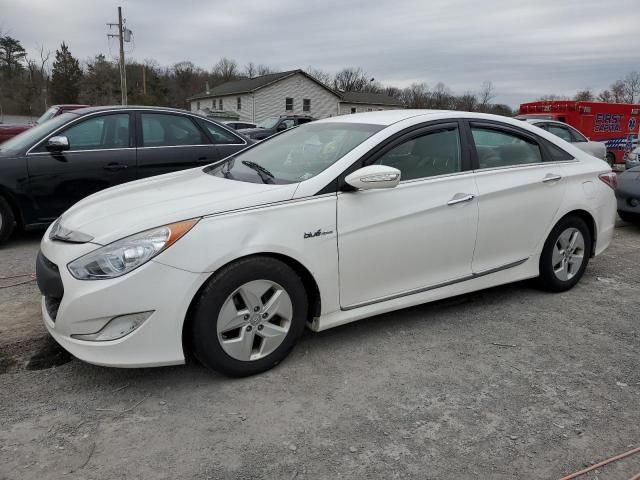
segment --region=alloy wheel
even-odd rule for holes
[[[290,297],[283,287],[276,283],[268,280],[256,280],[243,284],[227,297],[218,315],[217,324],[218,340],[224,351],[235,360],[250,361],[258,360],[267,356],[277,349],[284,341],[292,324],[293,312],[293,305]]]
[[[563,231],[559,236],[555,243],[552,256],[552,266],[554,273],[559,280],[564,281],[571,280],[579,271],[585,259],[585,240],[583,235],[579,229],[571,227]]]

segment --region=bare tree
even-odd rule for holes
[[[270,74],[275,73],[274,69],[268,66],[263,64],[259,64],[256,68],[257,76],[261,76]]]
[[[614,104],[615,103],[622,103],[626,102],[626,88],[625,83],[621,80],[616,80],[610,87],[610,89]]]
[[[481,86],[480,91],[478,95],[478,109],[483,112],[488,111],[494,98],[495,98],[494,87],[491,81],[484,81]]]
[[[327,86],[331,85],[332,81],[332,76],[329,72],[309,66],[305,70],[306,73],[320,82]]]
[[[613,102],[613,97],[611,91],[607,90],[601,91],[597,98],[600,102],[610,103]]]
[[[637,71],[633,71],[626,75],[624,81],[625,93],[627,102],[631,103],[635,102],[637,98],[640,99],[640,75]]]
[[[429,108],[440,109],[448,109],[452,108],[453,104],[453,96],[450,89],[442,82],[438,82],[432,91],[430,97],[430,101]]]
[[[238,63],[234,60],[223,57],[218,62],[213,68],[212,72],[214,76],[218,78],[223,82],[227,82],[231,80],[237,79],[239,75]]]
[[[363,71],[361,67],[347,67],[335,74],[333,83],[336,90],[347,92],[347,91],[358,92],[363,91],[368,84],[372,79]]]
[[[410,108],[428,108],[429,106],[430,94],[426,83],[415,83],[402,90],[401,99],[406,106]]]
[[[475,111],[478,105],[478,99],[474,93],[468,91],[462,95],[456,98],[454,103],[456,111],[457,110],[472,112]]]
[[[575,102],[576,101],[593,101],[594,99],[594,95],[591,89],[587,88],[577,92],[574,97]]]
[[[250,78],[254,78],[256,75],[256,67],[254,63],[250,61],[245,65],[244,72],[246,76]]]

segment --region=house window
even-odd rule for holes
[[[218,100],[219,110],[223,110],[223,99],[221,98]]]
[[[355,114],[356,112],[356,107],[351,107],[351,114]]]
[[[241,97],[237,97],[237,110],[241,110],[242,106],[242,104]]]
[[[311,100],[309,99],[303,99],[303,112],[310,112],[311,110]]]
[[[288,111],[293,111],[293,98],[289,97],[288,96],[285,100],[285,110]]]

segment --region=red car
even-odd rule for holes
[[[640,123],[640,104],[629,104],[577,101],[539,101],[521,104],[518,117],[525,118],[543,118],[557,120],[568,124],[577,129],[590,140],[604,143],[607,148],[607,161],[613,166],[624,168],[625,154],[637,146]]]
[[[64,104],[62,105],[55,105],[51,107],[40,117],[36,120],[35,124],[41,124],[46,121],[65,112],[87,107],[90,105],[74,104]],[[12,124],[6,125],[0,123],[0,143],[1,143],[31,128],[34,124]]]

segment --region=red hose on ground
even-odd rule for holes
[[[640,447],[637,448],[610,458],[608,459],[593,465],[587,468],[569,475],[561,478],[560,480],[570,480],[589,472],[595,469],[613,462],[629,456],[636,453],[640,452]],[[633,477],[628,480],[636,480],[640,479],[640,474]]]

